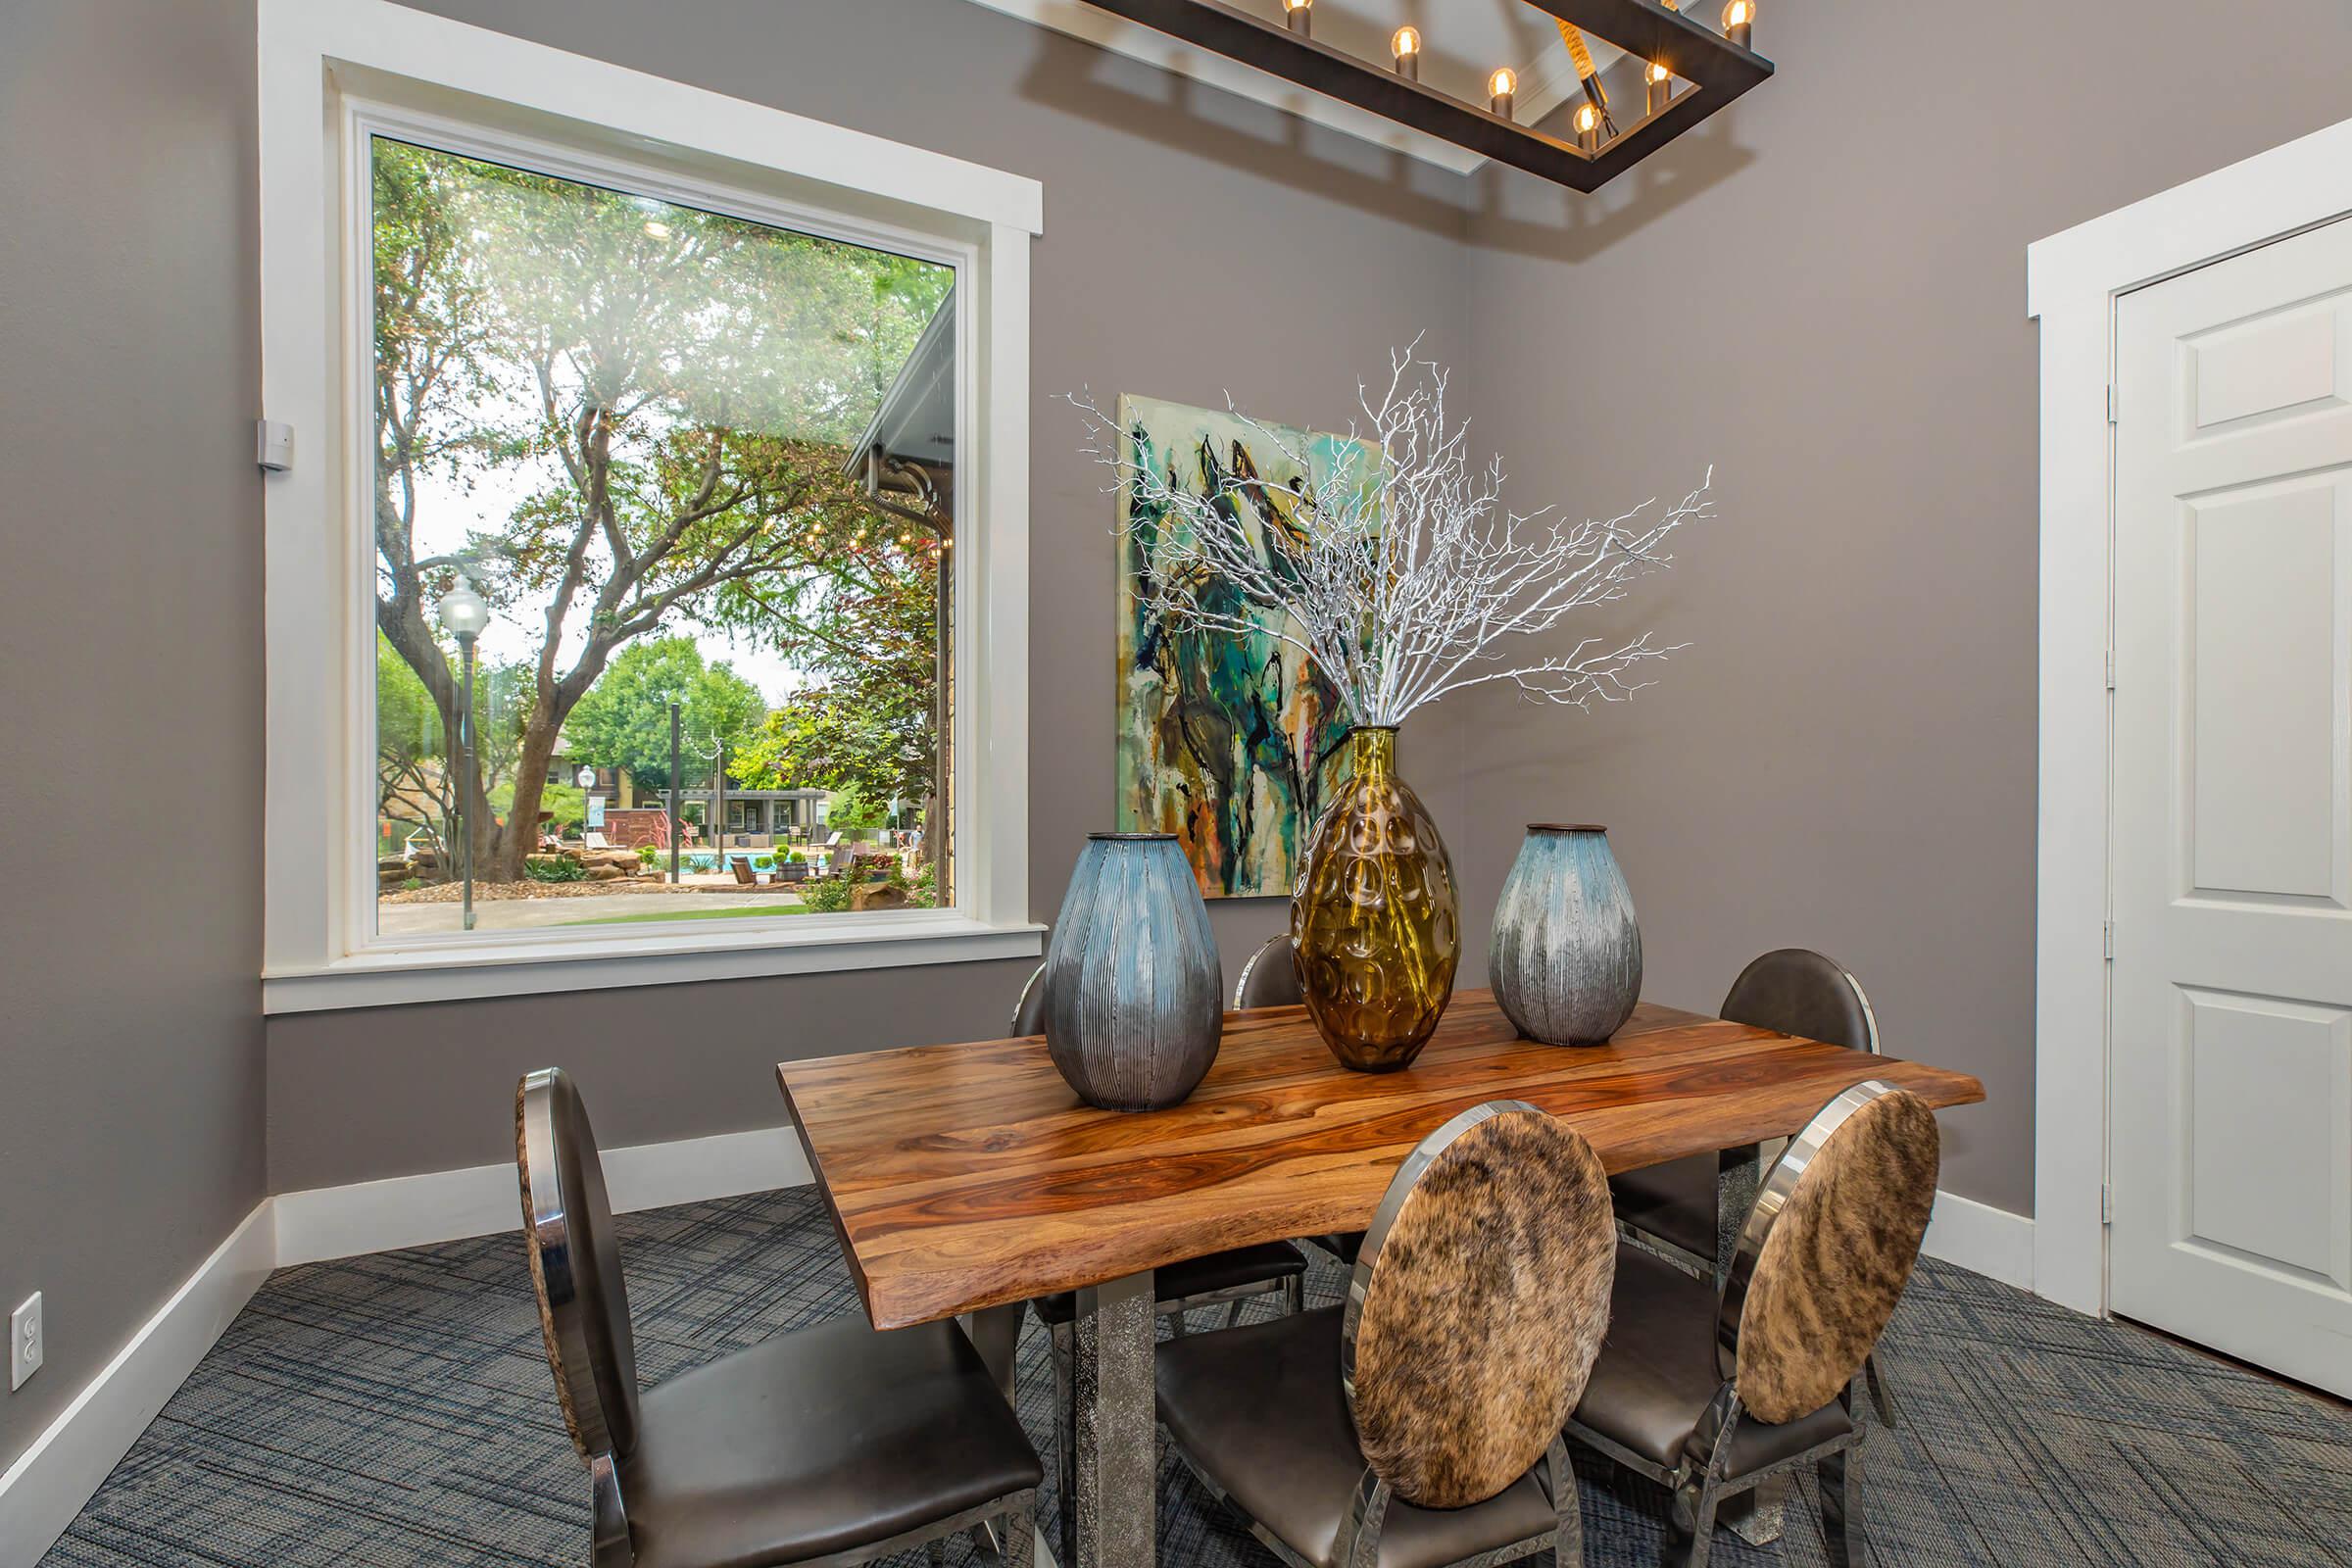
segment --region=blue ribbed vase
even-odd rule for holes
[[[1629,1018],[1640,996],[1642,968],[1641,939],[1630,891],[1601,826],[1531,823],[1497,904],[1490,954],[1490,985],[1502,1010],[1526,1037],[1556,1045],[1603,1044]]]
[[[1046,955],[1046,1037],[1052,1060],[1067,1082],[1089,1103],[1114,1110],[1155,1109],[1178,1103],[1192,1092],[1212,1064],[1221,1040],[1222,989],[1220,958],[1199,884],[1174,835],[1091,833],[1065,895]]]

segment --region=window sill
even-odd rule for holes
[[[573,991],[1039,956],[1045,928],[1033,923],[991,925],[956,911],[909,911],[824,919],[801,916],[787,932],[768,922],[718,935],[706,930],[586,939],[518,933],[513,939],[365,952],[321,966],[268,966],[263,975],[264,1013],[276,1014]]]

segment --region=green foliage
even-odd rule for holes
[[[696,641],[676,635],[626,647],[573,710],[564,732],[572,756],[593,764],[625,766],[643,789],[669,789],[669,703],[681,706],[680,768],[688,787],[709,776],[713,745],[723,740],[732,755],[750,741],[765,710],[760,693],[724,662],[707,665]]]
[[[729,772],[750,788],[857,788],[873,799],[922,801],[934,790],[936,732],[938,587],[941,567],[934,540],[911,524],[882,543],[845,557],[837,577],[800,609],[806,634],[794,657],[824,683],[790,695],[744,746]]]
[[[650,867],[656,864],[661,853],[657,847],[651,844],[638,845],[635,852],[642,865]]]
[[[858,586],[858,554],[883,547],[879,515],[845,471],[848,445],[871,417],[953,281],[947,268],[377,138],[372,150],[377,624],[448,730],[456,703],[451,655],[432,625],[432,605],[462,567],[506,624],[537,640],[519,665],[539,672],[547,689],[521,692],[510,832],[478,841],[511,877],[529,847],[556,737],[621,650],[688,622],[756,634],[796,661],[828,605]],[[523,498],[493,510],[419,516],[419,507],[454,486]],[[649,774],[666,783],[666,732]]]
[[[525,859],[526,876],[531,880],[546,883],[572,883],[587,880],[587,871],[582,863],[563,857],[549,856],[534,856]]]
[[[817,912],[834,913],[849,910],[854,885],[848,877],[810,878],[798,886],[800,895],[807,907]]]
[[[585,818],[585,793],[575,786],[558,783],[542,785],[538,809],[550,813],[546,827],[563,836],[576,836]],[[489,791],[485,799],[490,808],[503,818],[511,815],[515,786],[509,781]]]
[[[835,791],[827,805],[827,823],[833,829],[845,832],[877,828],[885,824],[887,813],[887,803],[871,798],[855,780],[844,784]]]

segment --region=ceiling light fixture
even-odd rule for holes
[[[1312,38],[1308,23],[1312,0],[1285,0],[1285,24],[1220,0],[1088,0],[1094,6],[1446,142],[1580,191],[1594,190],[1772,75],[1773,66],[1750,51],[1755,0],[1728,0],[1721,34],[1663,0],[1524,0],[1557,24],[1575,64],[1592,122],[1589,131],[1572,111],[1567,138],[1514,120],[1516,73],[1498,72],[1490,76],[1488,109],[1420,81],[1424,38],[1416,26],[1399,27],[1391,38],[1392,63],[1387,69]],[[1643,81],[1645,114],[1630,125],[1614,122],[1600,70],[1586,70],[1592,56],[1584,35],[1601,38],[1635,59],[1623,85]],[[1509,88],[1494,91],[1496,78],[1509,75]]]

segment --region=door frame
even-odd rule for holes
[[[2106,1316],[2110,954],[2114,466],[2113,408],[2116,302],[2127,293],[2338,219],[2352,216],[2352,119],[2033,243],[2027,251],[2028,317],[2040,320],[2038,721],[2034,1284],[2038,1296],[2087,1313]]]

